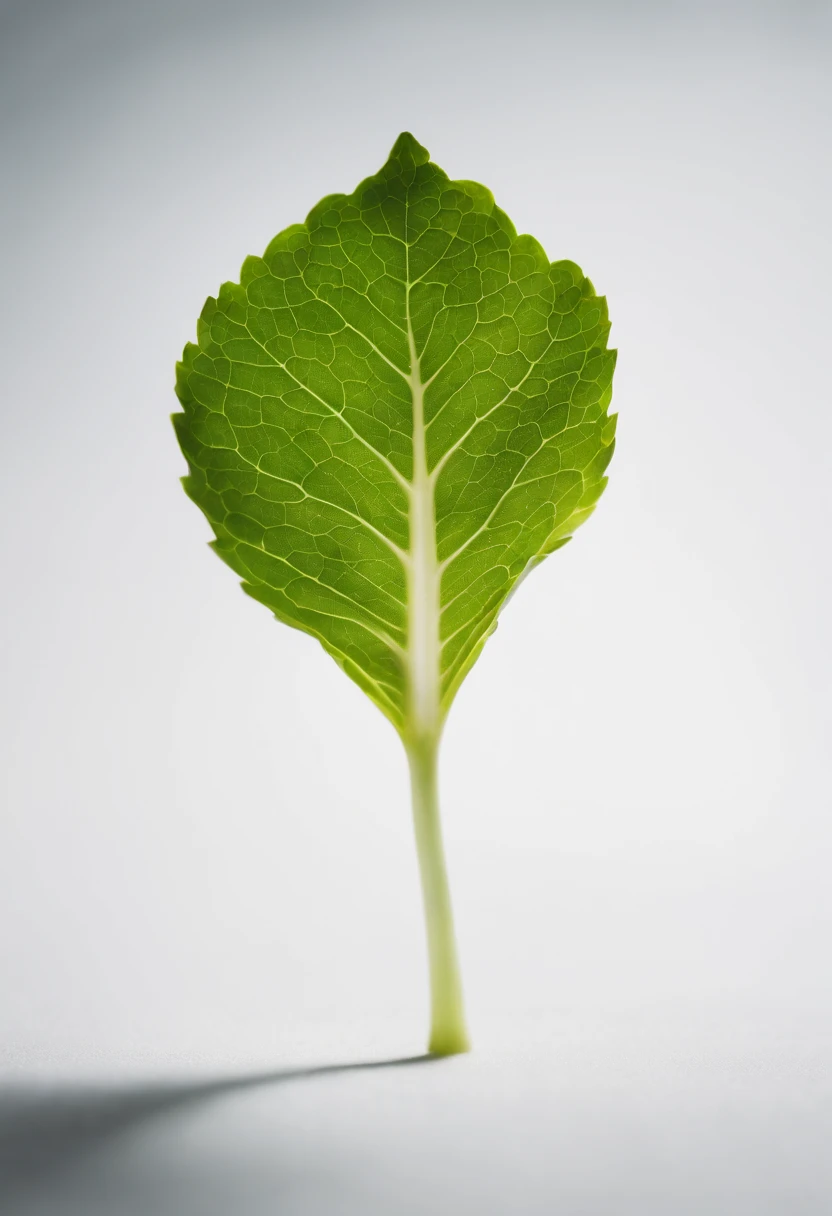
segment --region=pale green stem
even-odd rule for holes
[[[408,566],[408,641],[406,657],[408,688],[407,724],[403,736],[410,766],[414,825],[425,911],[431,992],[431,1027],[428,1051],[441,1056],[468,1051],[469,1043],[466,1028],[450,897],[441,832],[437,784],[437,755],[442,722],[441,704],[440,573],[437,555],[434,486],[428,471],[424,390],[410,308],[409,246],[407,256],[406,320],[409,349],[413,431],[413,468],[409,493],[410,559]]]
[[[437,776],[438,738],[432,737],[406,744],[411,776],[414,826],[424,903],[429,963],[431,999],[431,1025],[428,1051],[438,1055],[449,1055],[469,1051],[470,1045],[465,1023],[464,1007],[449,887],[447,877],[439,811]]]

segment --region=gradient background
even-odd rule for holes
[[[4,672],[0,702],[4,792],[0,849],[0,1116],[6,1171],[0,1194],[13,1216],[231,1216],[485,1213],[489,1216],[823,1216],[832,1204],[830,781],[830,466],[829,351],[832,8],[829,3],[412,4],[26,1],[2,6],[2,537]],[[298,1076],[306,1066],[410,1057],[422,1049],[427,1015],[424,947],[404,758],[391,727],[312,640],[275,623],[206,547],[210,529],[177,484],[185,468],[171,429],[173,365],[207,295],[320,198],[377,170],[399,130],[410,129],[452,176],[485,181],[521,230],[581,265],[611,302],[620,437],[609,488],[592,522],[527,581],[458,697],[442,749],[446,831],[475,1054],[426,1066]]]

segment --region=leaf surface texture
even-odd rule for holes
[[[286,623],[313,634],[404,734],[436,728],[518,581],[541,559],[566,541],[599,500],[613,448],[614,417],[608,417],[615,353],[605,349],[609,327],[605,301],[572,261],[550,262],[534,238],[518,234],[486,188],[473,182],[449,180],[411,135],[403,134],[383,168],[349,195],[328,195],[305,220],[278,234],[262,256],[246,259],[239,283],[226,283],[202,310],[196,344],[188,344],[177,370],[177,394],[185,412],[173,417],[190,472],[184,487],[214,527],[216,552],[242,577],[244,589]]]

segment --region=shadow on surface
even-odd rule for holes
[[[258,1087],[343,1073],[411,1066],[437,1060],[437,1056],[425,1055],[392,1059],[316,1066],[191,1082],[171,1083],[140,1083],[108,1089],[101,1087],[10,1087],[0,1094],[0,1203],[48,1180],[51,1175],[143,1122],[227,1094]]]

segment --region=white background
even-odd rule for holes
[[[78,1213],[168,1211],[268,1213],[287,1175],[258,1114],[267,1100],[299,1182],[279,1193],[286,1213],[493,1211],[611,1213],[823,1213],[831,1191],[820,1157],[830,1117],[830,644],[829,155],[832,10],[829,4],[350,5],[71,3],[3,8],[2,430],[3,804],[0,846],[0,1070],[14,1083],[245,1074],[249,1070],[413,1055],[423,1049],[427,1011],[424,947],[404,759],[395,732],[313,641],[276,623],[208,550],[209,527],[177,485],[184,468],[171,427],[173,366],[207,295],[327,192],[347,191],[381,164],[400,129],[410,129],[451,176],[485,181],[520,230],[534,233],[551,257],[577,260],[610,302],[620,436],[607,491],[592,521],[523,585],[456,701],[443,744],[441,794],[475,1054],[447,1065],[298,1082],[246,1105],[246,1151],[266,1172],[216,1160],[240,1130],[178,1128],[177,1179],[147,1198],[173,1137],[156,1128],[118,1186],[122,1207],[109,1209],[90,1173]],[[424,1165],[405,1177],[396,1144],[424,1146]],[[208,1162],[230,1189],[198,1192]]]

